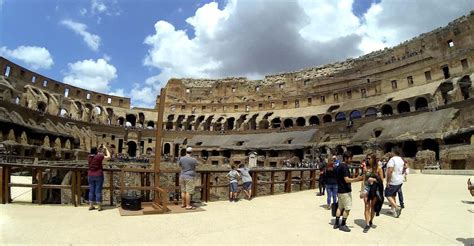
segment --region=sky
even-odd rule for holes
[[[474,0],[275,0],[222,0],[218,1],[202,0],[193,1],[189,0],[0,0],[0,55],[31,70],[56,80],[90,90],[131,98],[134,107],[154,107],[156,96],[170,78],[218,78],[243,76],[252,79],[261,79],[266,75],[293,71],[356,57],[378,50],[396,45],[420,34],[448,24],[453,20],[474,10]]]

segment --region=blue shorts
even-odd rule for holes
[[[395,197],[398,191],[401,189],[402,185],[402,184],[398,185],[389,185],[385,190],[385,197]]]
[[[252,185],[252,182],[250,181],[248,182],[244,182],[243,185],[243,189],[246,190],[250,190]]]
[[[238,183],[237,182],[233,182],[229,184],[230,192],[237,192]]]

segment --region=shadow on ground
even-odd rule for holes
[[[470,245],[474,245],[474,238],[456,238],[456,240],[462,243],[467,246],[467,245],[472,246]]]

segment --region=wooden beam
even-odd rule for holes
[[[166,93],[166,89],[162,88],[160,93],[158,107],[158,115],[156,131],[155,154],[154,168],[155,172],[154,185],[158,189],[160,185],[160,173],[161,151],[162,147],[163,125],[163,120],[165,107]],[[154,202],[159,202],[160,199],[155,195],[154,198]]]

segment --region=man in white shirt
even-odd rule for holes
[[[402,210],[396,203],[395,197],[397,193],[401,188],[404,180],[403,174],[404,162],[400,155],[400,151],[398,147],[393,147],[392,152],[393,156],[390,159],[387,164],[387,182],[385,192],[385,196],[389,202],[391,206],[394,211],[394,215],[397,219],[400,215]]]

